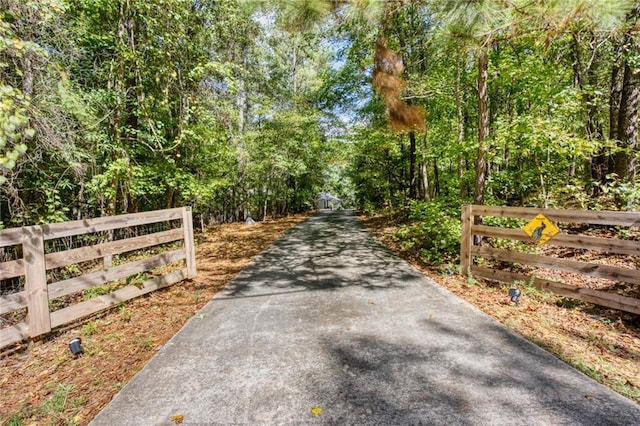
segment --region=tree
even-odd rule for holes
[[[627,30],[625,31],[621,48],[624,61],[624,70],[617,123],[617,135],[620,140],[622,149],[615,155],[615,170],[619,178],[627,181],[634,182],[636,177],[636,171],[638,140],[638,110],[640,103],[640,0],[636,0],[635,6],[627,16]]]
[[[5,185],[0,185],[0,221],[16,225],[30,223],[63,220],[69,217],[72,207],[63,200],[69,196],[74,179],[82,180],[86,172],[83,149],[78,146],[77,127],[78,121],[66,102],[72,91],[65,84],[64,73],[58,65],[61,57],[74,46],[67,37],[68,33],[62,10],[58,5],[45,0],[34,0],[26,2],[7,1],[3,3],[2,29],[3,43],[3,81],[7,83],[3,91],[3,103],[7,108],[9,127],[4,126],[4,130],[10,133],[4,135],[14,147],[8,154],[2,172]]]

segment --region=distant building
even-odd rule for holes
[[[325,193],[321,193],[316,201],[316,205],[318,209],[329,209],[333,210],[339,207],[341,200],[338,198],[328,193],[324,192]]]

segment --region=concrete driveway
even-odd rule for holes
[[[92,425],[171,425],[182,419],[183,425],[269,425],[273,424],[398,425],[640,425],[640,406],[599,384],[509,330],[427,278],[375,241],[351,212],[324,212],[298,225],[273,244],[194,317],[113,400],[94,420]]]

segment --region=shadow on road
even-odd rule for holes
[[[501,424],[506,425],[556,424],[577,425],[591,424],[606,425],[624,425],[633,423],[633,412],[613,409],[610,395],[602,394],[603,388],[580,377],[576,380],[576,372],[545,352],[526,344],[500,326],[486,326],[480,339],[477,333],[428,320],[424,329],[424,343],[411,344],[401,343],[379,336],[366,336],[326,341],[323,346],[332,358],[332,370],[337,373],[330,385],[322,381],[312,383],[321,400],[326,400],[325,424],[344,424],[469,425]]]
[[[288,292],[330,290],[351,286],[357,286],[371,290],[404,286],[403,282],[408,279],[416,279],[418,275],[403,268],[396,268],[402,261],[375,240],[369,237],[363,224],[355,218],[352,210],[341,212],[323,212],[292,228],[260,255],[216,298],[261,296]]]
[[[520,337],[423,276],[371,238],[360,221],[350,211],[318,214],[292,229],[271,246],[191,320],[122,391],[94,421],[94,425],[133,424],[172,424],[171,417],[177,413],[184,415],[185,424],[224,424],[263,425],[281,424],[376,425],[637,425],[640,408]],[[320,407],[323,413],[315,417],[310,410]]]

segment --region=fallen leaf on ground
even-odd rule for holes
[[[194,313],[197,317],[204,305],[259,253],[285,231],[310,215],[304,214],[269,221],[260,226],[245,227],[244,223],[216,224],[197,234],[198,241],[196,251],[199,274],[194,280],[186,280],[133,300],[126,305],[135,315],[135,321],[126,322],[118,309],[111,309],[78,322],[79,328],[70,327],[56,330],[37,347],[29,348],[26,344],[0,354],[0,372],[1,394],[0,425],[12,418],[24,425],[37,424],[58,424],[61,418],[73,420],[75,416],[81,416],[80,424],[85,424],[96,416],[131,378],[157,353]],[[67,342],[80,330],[92,349],[92,356],[66,361]],[[74,386],[68,395],[68,402],[62,412],[49,409],[50,399],[58,384]],[[81,327],[89,324],[98,325],[98,332],[81,331]],[[128,340],[124,336],[136,336]]]

